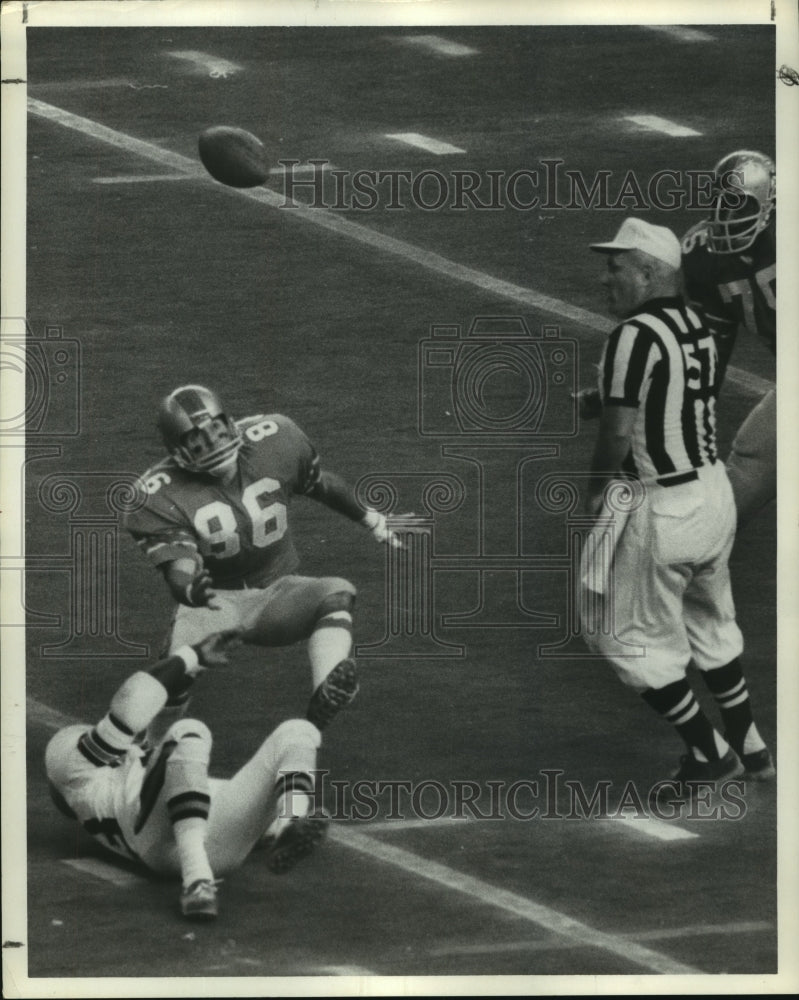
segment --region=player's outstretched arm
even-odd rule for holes
[[[138,671],[127,678],[112,697],[108,711],[93,729],[79,737],[82,756],[98,767],[116,765],[135,741],[138,735],[146,730],[170,698],[187,691],[199,673],[205,668],[227,663],[227,652],[237,637],[236,632],[223,632],[212,635],[195,645],[182,647],[170,656],[157,662],[147,671]]]
[[[212,634],[193,646],[185,646],[180,648],[171,656],[160,661],[151,668],[150,674],[158,680],[172,697],[186,689],[187,683],[191,683],[203,669],[228,664],[228,651],[237,642],[239,634],[238,630],[228,630]]]
[[[317,481],[307,495],[365,527],[380,544],[388,544],[396,548],[403,547],[403,543],[397,534],[389,528],[385,515],[363,507],[357,502],[352,487],[341,477],[334,473],[324,470],[319,473]]]

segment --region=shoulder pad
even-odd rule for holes
[[[246,417],[236,422],[236,426],[247,439],[257,440],[263,437],[271,436],[281,430],[298,431],[297,425],[287,416],[277,413],[261,414]],[[267,433],[260,434],[255,430],[255,437],[247,432],[260,427],[268,428]]]
[[[267,414],[257,414],[251,415],[236,420],[235,424],[238,429],[243,431],[248,427],[258,422],[268,419]]]
[[[170,471],[177,466],[171,456],[166,456],[149,467],[139,476],[139,480],[143,481],[162,471]]]

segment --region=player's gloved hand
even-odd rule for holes
[[[202,569],[185,587],[178,599],[184,604],[190,607],[208,607],[215,610],[219,610],[219,605],[215,602],[216,595],[210,575],[207,570]]]
[[[596,419],[601,415],[602,409],[601,397],[598,389],[594,387],[584,389],[572,394],[572,398],[576,399],[578,403],[578,413],[581,419]]]
[[[223,665],[229,663],[228,652],[239,643],[240,631],[236,629],[230,629],[209,635],[199,643],[193,646],[201,666],[208,667]]]
[[[375,511],[368,510],[360,522],[367,528],[378,543],[385,544],[397,549],[406,549],[407,545],[401,538],[398,533],[390,528],[386,516]],[[394,519],[401,521],[403,517],[410,518],[415,515],[407,514]]]

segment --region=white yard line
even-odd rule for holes
[[[599,931],[554,909],[519,894],[506,890],[417,854],[385,843],[343,827],[333,826],[329,834],[332,840],[382,862],[390,864],[410,874],[471,898],[486,906],[497,908],[569,940],[572,946],[596,948],[615,955],[652,973],[671,974],[697,974],[699,970],[620,936]]]
[[[659,25],[651,24],[642,26],[649,30],[656,31],[665,34],[678,41],[683,42],[690,43],[711,42],[715,40],[712,35],[700,30],[690,27],[678,25]]]
[[[649,131],[656,131],[674,137],[680,137],[701,136],[700,132],[656,115],[647,114],[627,115],[622,118]]]
[[[617,830],[627,832],[664,842],[675,842],[696,839],[699,835],[675,824],[652,817],[624,816],[615,816],[604,819],[592,819],[590,822],[609,823]],[[400,832],[417,829],[434,829],[438,831],[452,829],[465,823],[472,825],[481,822],[479,818],[463,816],[446,816],[435,819],[416,818],[412,819],[385,820],[354,825],[349,828],[361,830],[366,834]]]
[[[618,829],[627,830],[644,836],[662,841],[681,841],[699,838],[698,834],[687,830],[672,823],[650,817],[617,816],[608,821]]]
[[[426,819],[422,818],[389,820],[380,821],[361,824],[359,828],[370,834],[376,832],[397,832],[415,829],[450,828],[474,821],[470,818],[465,816],[459,817],[445,817]]]
[[[415,132],[406,132],[402,133],[386,133],[385,137],[432,153],[436,155],[449,155],[466,153],[464,149],[431,137]]]
[[[80,80],[56,81],[47,81],[29,84],[29,88],[37,92],[48,90],[55,90],[60,93],[67,91],[75,91],[121,87],[125,87],[136,90],[168,89],[168,84],[152,84],[142,83],[126,78],[108,78],[103,80]]]
[[[93,178],[93,183],[106,185],[171,181],[185,181],[191,179],[190,175],[184,174],[154,174],[150,175],[122,175],[107,177],[101,177]]]
[[[323,965],[309,968],[307,971],[313,974],[318,974],[338,976],[374,976],[378,974],[364,967],[356,965],[342,964],[344,965]]]
[[[775,925],[768,921],[742,921],[725,924],[697,924],[674,928],[663,928],[646,931],[639,931],[625,936],[638,941],[663,940],[678,939],[688,937],[756,933],[775,931]]]
[[[142,877],[122,870],[110,864],[98,859],[86,858],[88,859],[62,859],[62,863],[78,871],[103,880],[121,888],[128,888],[142,883]]]
[[[392,40],[408,45],[420,47],[441,55],[452,57],[463,57],[478,54],[479,50],[447,39],[437,35],[410,35],[396,39],[392,37]]]
[[[193,175],[185,173],[173,174],[149,174],[119,175],[108,177],[92,178],[94,183],[108,185],[117,184],[174,181],[184,181],[193,179]],[[318,167],[308,163],[294,165],[291,169],[292,176],[316,176],[317,169],[323,172],[336,168],[331,164],[324,163]],[[269,170],[271,176],[285,176],[286,168],[282,166],[278,166]]]
[[[677,940],[702,936],[728,936],[734,934],[746,934],[775,931],[774,924],[764,921],[750,921],[725,924],[698,924],[675,928],[665,928],[619,935],[621,939],[631,941]],[[561,950],[572,947],[570,942],[554,937],[533,941],[525,940],[490,943],[456,944],[429,949],[426,953],[431,956],[461,956],[501,953],[520,953],[536,951]]]
[[[243,70],[241,65],[205,52],[194,50],[169,51],[167,55],[193,64],[198,72],[206,72],[211,78],[226,78]]]
[[[300,163],[291,167],[290,170],[292,176],[298,176],[307,175],[316,176],[317,169],[323,173],[336,169],[335,165],[327,162],[321,163],[318,166],[311,163]],[[285,166],[279,165],[279,166],[271,168],[269,172],[271,176],[285,176],[287,170]]]
[[[78,720],[62,713],[29,696],[26,700],[26,713],[28,722],[36,723],[54,731],[69,725],[76,724]]]
[[[578,324],[591,333],[606,336],[615,324],[603,316],[534,290],[511,283],[450,260],[440,255],[387,235],[377,232],[330,211],[311,208],[292,201],[293,208],[285,210],[286,215],[317,226],[406,261],[457,282],[468,284],[521,307],[543,311]],[[193,176],[200,182],[214,183],[198,161],[112,129],[98,123],[33,98],[28,98],[28,106],[31,113],[147,160]],[[285,206],[288,202],[283,195],[267,188],[237,189],[217,184],[219,191],[235,197],[244,197],[274,208]],[[774,382],[730,366],[726,378],[740,389],[752,395],[763,395],[774,386]]]

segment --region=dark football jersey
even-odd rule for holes
[[[244,441],[237,457],[237,475],[231,483],[185,471],[169,456],[142,475],[140,485],[146,495],[145,504],[126,518],[126,527],[149,560],[156,566],[198,552],[219,589],[266,585],[297,568],[299,561],[288,521],[288,508],[292,495],[307,493],[319,479],[319,458],[307,437],[288,417],[274,414],[249,417],[236,422]]]
[[[717,338],[723,361],[729,355],[737,328],[742,325],[752,334],[760,335],[772,351],[776,354],[776,250],[775,227],[772,223],[745,252],[732,254],[714,254],[709,251],[707,241],[707,220],[691,228],[682,240],[683,265],[687,295],[692,305],[704,313]]]

